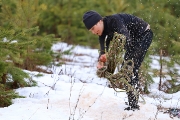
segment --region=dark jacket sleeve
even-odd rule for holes
[[[100,38],[99,36],[99,41],[100,47],[98,61],[100,57],[103,53],[104,55],[106,50],[105,45],[105,36],[101,36]]]
[[[111,23],[112,26],[110,28],[112,29],[110,30],[114,32],[112,33],[116,32],[120,34],[122,34],[126,36],[126,42],[125,49],[128,50],[126,49],[130,48],[131,42],[132,41],[130,35],[130,34],[127,28],[123,22],[123,20],[118,20],[117,22],[117,19],[112,19],[112,23],[111,21],[112,25]]]

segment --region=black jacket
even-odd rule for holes
[[[140,38],[142,33],[145,31],[148,24],[148,23],[137,17],[132,15],[126,14],[115,14],[113,15],[104,17],[103,20],[104,26],[104,30],[101,36],[99,36],[100,50],[100,55],[104,54],[105,52],[105,47],[107,52],[109,47],[110,42],[113,38],[114,32],[116,32],[122,34],[126,36],[126,42],[125,47],[126,51],[132,51],[133,49],[133,45],[134,47],[137,43],[139,39],[137,38]],[[107,35],[106,44],[105,42],[105,38]]]

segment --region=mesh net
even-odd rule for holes
[[[112,88],[117,92],[122,92],[117,90],[121,89],[122,85],[125,87],[126,92],[132,91],[135,96],[136,96],[137,100],[139,96],[139,91],[138,91],[130,84],[129,83],[131,82],[131,78],[133,78],[134,74],[133,75],[134,62],[131,60],[124,61],[123,56],[125,52],[124,46],[126,41],[126,37],[124,35],[120,34],[119,34],[115,32],[111,43],[109,47],[109,51],[105,53],[107,58],[107,59],[105,64],[106,65],[96,71],[98,77],[102,77],[106,78],[110,81],[111,85]],[[123,63],[123,65],[119,68],[117,73],[114,74],[116,68],[119,67],[120,63]],[[117,89],[118,88],[120,89]]]

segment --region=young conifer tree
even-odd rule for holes
[[[46,65],[50,63],[52,59],[51,51],[51,47],[53,42],[59,40],[54,38],[54,35],[48,35],[40,36],[38,35],[39,29],[36,25],[38,18],[38,17],[41,12],[39,8],[39,5],[38,0],[1,0],[0,3],[0,17],[1,15],[0,24],[0,79],[0,85],[3,85],[2,89],[6,89],[4,90],[11,89],[20,87],[31,86],[35,83],[31,81],[27,73],[22,70],[22,69],[31,70],[35,70],[37,69],[36,65]],[[4,95],[5,91],[1,91],[0,96]],[[29,78],[29,81],[25,81],[25,78]],[[0,98],[0,103],[1,102],[3,102],[1,100],[6,100]],[[14,95],[14,91],[10,91],[13,95]],[[10,101],[13,97],[9,97]]]

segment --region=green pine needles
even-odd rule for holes
[[[41,10],[39,6],[39,0],[15,0],[17,1],[11,0],[1,0],[0,3],[0,17],[1,15],[0,24],[0,80],[1,89],[0,94],[0,105],[1,107],[10,105],[12,103],[11,100],[16,97],[20,97],[12,90],[21,87],[33,86],[36,85],[36,82],[32,80],[28,74],[23,70],[37,71],[42,72],[46,72],[46,71],[36,66],[43,65],[48,65],[52,63],[53,57],[53,53],[51,47],[54,42],[60,41],[60,39],[55,37],[55,35],[51,34],[44,34],[40,35],[38,34],[40,30],[36,24],[38,20]]]
[[[6,107],[12,104],[12,99],[19,98],[24,98],[24,97],[19,95],[13,90],[9,90],[5,88],[3,84],[0,84],[0,107]]]

